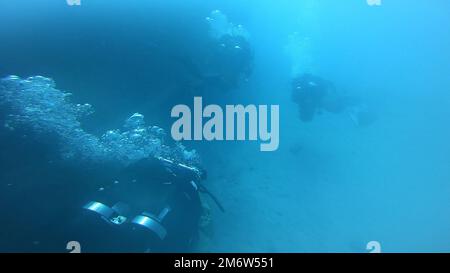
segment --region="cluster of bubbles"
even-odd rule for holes
[[[215,39],[221,39],[222,37],[227,35],[235,37],[236,36],[240,36],[248,40],[249,34],[245,28],[241,24],[236,25],[229,21],[226,15],[219,10],[215,10],[211,12],[210,16],[206,17],[206,20],[209,24],[210,31],[210,35]]]
[[[316,69],[315,65],[315,61],[313,57],[313,46],[311,38],[302,36],[297,32],[295,32],[289,35],[287,44],[285,48],[286,53],[290,57],[292,64],[292,70],[291,72],[293,77],[306,73],[313,73],[314,75]]]
[[[116,162],[126,166],[143,158],[163,156],[178,161],[189,164],[197,164],[199,159],[195,150],[189,151],[179,142],[173,147],[164,144],[165,130],[156,126],[147,126],[144,121],[144,116],[138,113],[134,114],[126,120],[123,129],[111,130],[99,137],[82,130],[80,119],[93,113],[92,105],[86,104],[75,104],[70,101],[71,94],[62,91],[55,88],[55,83],[52,79],[40,76],[36,76],[22,79],[17,76],[9,76],[0,80],[0,107],[8,109],[4,127],[12,131],[18,128],[26,128],[37,134],[51,134],[57,136],[61,151],[61,156],[65,159],[81,160],[100,163],[105,162]]]

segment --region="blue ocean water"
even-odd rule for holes
[[[0,220],[0,252],[66,252],[66,242],[79,240],[74,234],[84,223],[75,215],[96,190],[113,186],[123,167],[147,157],[167,156],[206,170],[208,176],[204,183],[226,209],[224,214],[208,197],[203,201],[207,216],[195,246],[186,251],[201,252],[367,252],[366,246],[369,241],[379,241],[383,252],[450,252],[450,184],[450,152],[448,123],[450,115],[450,36],[449,2],[444,0],[382,1],[380,6],[370,6],[366,0],[339,1],[314,0],[182,1],[111,0],[107,1],[81,0],[80,6],[69,6],[65,0],[0,1],[0,122],[0,205],[3,211]],[[184,148],[171,141],[170,130],[174,120],[170,115],[171,107],[181,103],[192,106],[194,96],[202,96],[205,104],[280,105],[280,149],[261,153],[259,143],[246,141],[183,141]],[[298,74],[311,73],[332,82],[338,91],[359,98],[376,117],[366,126],[356,126],[351,113],[318,113],[310,123],[299,119],[299,106],[292,98],[292,81]],[[223,52],[216,41],[227,34],[244,40],[241,45],[250,45],[249,64],[225,57],[217,59]],[[111,241],[128,240],[124,234],[111,235]],[[97,240],[95,231],[84,245]],[[145,129],[144,133],[133,135],[137,129]]]

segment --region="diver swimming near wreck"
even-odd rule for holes
[[[89,252],[124,250],[135,252],[186,252],[192,248],[198,237],[199,227],[204,208],[200,196],[201,192],[208,194],[218,206],[220,210],[225,211],[221,205],[202,183],[206,176],[206,172],[198,168],[179,163],[169,159],[159,157],[142,159],[124,169],[121,176],[121,181],[132,181],[132,183],[127,183],[94,193],[91,200],[84,205],[85,214],[83,222],[85,222],[83,230],[77,230],[78,238],[85,241],[85,250]],[[95,241],[89,240],[93,235],[98,234],[101,229],[101,235],[97,235]],[[111,239],[118,236],[124,238],[117,241]]]
[[[317,114],[320,114],[324,111],[335,114],[347,113],[352,121],[358,126],[363,126],[371,124],[375,119],[375,115],[361,99],[341,93],[337,90],[333,83],[320,77],[308,73],[304,73],[294,78],[292,81],[291,93],[293,101],[298,104],[299,116],[303,122],[311,122]]]
[[[211,76],[208,80],[214,79],[214,84],[209,85],[223,90],[228,90],[237,88],[241,82],[248,80],[252,73],[253,69],[253,58],[254,58],[252,46],[249,40],[249,35],[244,27],[240,24],[236,25],[228,20],[227,16],[219,10],[214,10],[206,19],[209,25],[210,35],[210,44],[204,63],[204,67],[209,71]]]

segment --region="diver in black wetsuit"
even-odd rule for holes
[[[226,91],[237,88],[242,81],[248,79],[252,73],[253,55],[250,44],[244,37],[237,35],[231,35],[227,34],[216,40],[211,44],[209,53],[207,56],[202,69],[209,72],[201,74],[201,80],[207,89],[216,88],[222,91]]]
[[[204,208],[200,196],[200,192],[210,196],[222,212],[224,210],[220,203],[205,187],[202,182],[206,177],[206,172],[196,167],[190,166],[160,157],[158,158],[145,158],[125,168],[118,176],[123,183],[118,183],[105,188],[100,192],[92,192],[89,197],[90,201],[84,205],[83,221],[77,220],[78,225],[72,224],[76,229],[71,236],[83,243],[85,252],[190,252],[198,237],[199,227]]]
[[[293,79],[292,85],[292,100],[298,104],[299,108],[300,119],[305,122],[309,122],[313,120],[315,115],[324,111],[337,114],[340,113],[347,112],[352,120],[358,126],[370,124],[374,119],[373,113],[368,110],[367,106],[358,99],[354,97],[343,95],[337,92],[335,86],[330,82],[317,76],[309,74],[303,74]]]
[[[175,54],[171,55],[175,63],[179,65],[181,71],[183,71],[183,77],[188,79],[183,83],[188,90],[193,90],[190,93],[202,94],[204,92],[211,92],[212,90],[227,91],[238,88],[241,82],[248,79],[252,73],[253,55],[249,42],[244,37],[236,35],[225,35],[219,39],[211,42],[206,53],[202,56],[195,58],[187,55],[179,54]]]
[[[219,68],[225,83],[231,88],[236,88],[241,80],[247,79],[252,74],[252,61],[253,57],[250,45],[244,37],[239,36],[225,35],[218,42],[217,55],[220,67]]]
[[[330,82],[326,81],[321,78],[314,76],[310,74],[303,74],[293,80],[292,85],[292,97],[293,101],[299,105],[299,109],[300,119],[305,122],[308,122],[312,120],[317,112],[323,108],[323,102],[326,95],[333,90],[334,90],[334,86]]]

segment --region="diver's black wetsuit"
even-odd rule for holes
[[[319,77],[308,74],[302,74],[302,75],[294,79],[292,85],[292,97],[293,101],[299,105],[299,109],[300,119],[305,122],[311,121],[318,110],[322,107],[325,96],[331,91],[329,90],[334,90],[334,86],[329,82]]]
[[[292,83],[292,100],[299,105],[299,109],[300,119],[305,122],[312,121],[316,113],[317,113],[323,110],[333,113],[341,113],[346,109],[357,105],[360,103],[358,99],[352,97],[339,94],[332,83],[317,76],[309,74],[302,74],[294,79]]]
[[[245,38],[240,36],[225,35],[214,43],[208,67],[216,73],[217,77],[215,77],[215,85],[224,90],[230,90],[238,87],[241,80],[248,78],[252,74],[253,54],[249,43]]]

